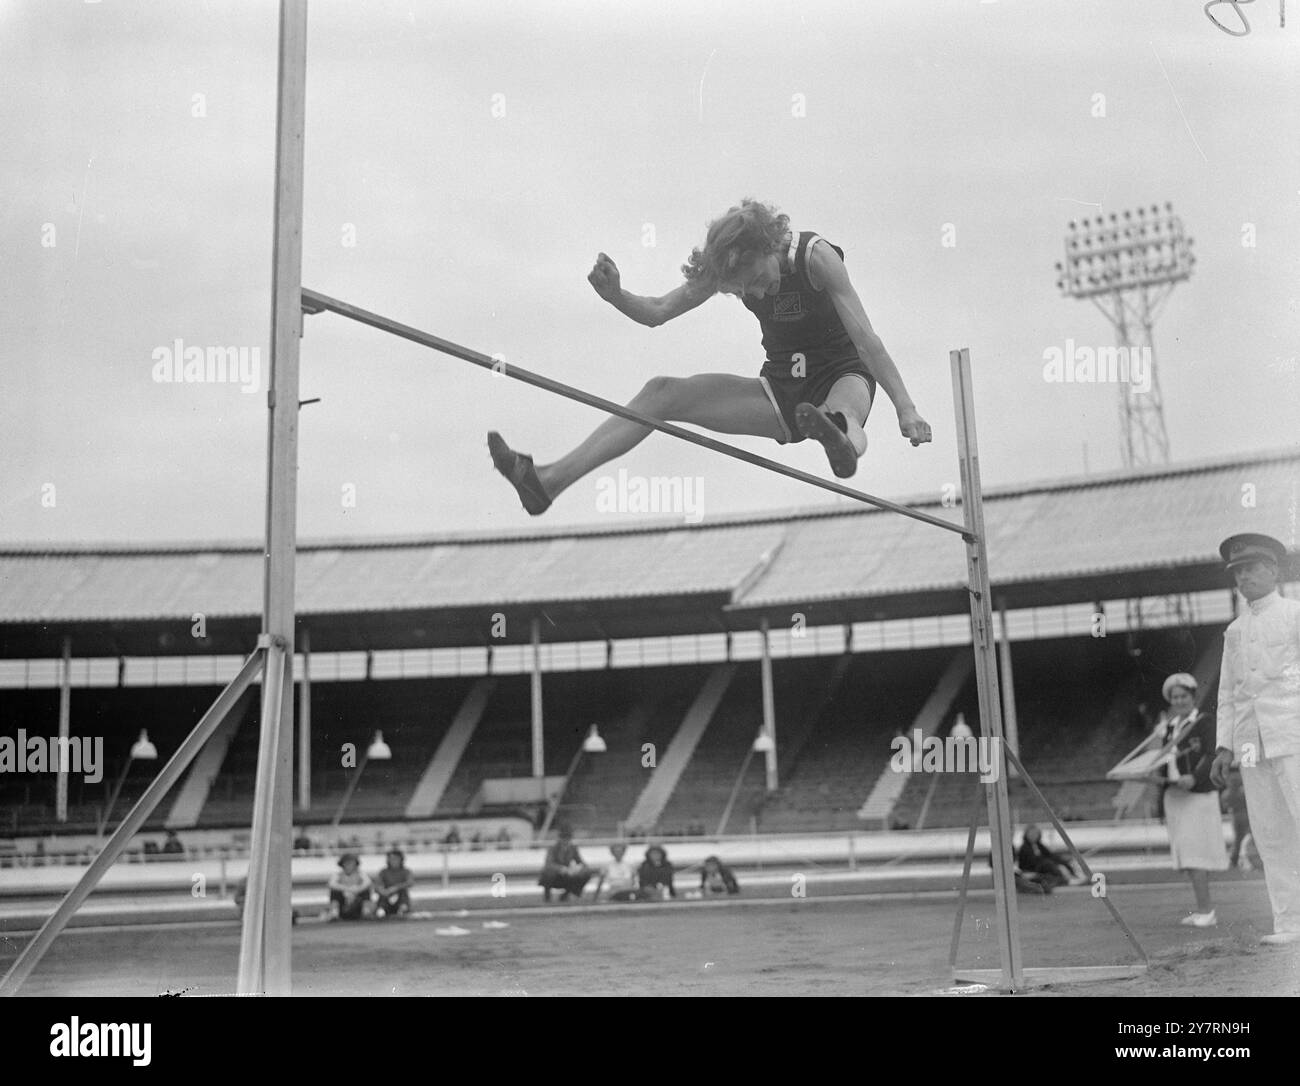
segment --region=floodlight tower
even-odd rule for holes
[[[1058,289],[1070,297],[1090,299],[1114,326],[1123,364],[1130,368],[1135,354],[1141,353],[1150,371],[1150,389],[1138,392],[1128,378],[1118,382],[1122,455],[1125,469],[1169,462],[1169,444],[1164,422],[1162,398],[1155,361],[1153,333],[1154,319],[1176,284],[1189,278],[1196,259],[1191,251],[1193,240],[1186,235],[1169,202],[1162,213],[1157,205],[1070,223],[1065,245],[1065,263],[1056,263]]]

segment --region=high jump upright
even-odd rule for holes
[[[301,307],[307,0],[280,0],[272,286],[271,375],[269,394],[266,536],[262,637],[269,642],[263,679],[261,724],[248,879],[239,964],[239,993],[291,994],[291,893],[296,524],[299,387],[299,342],[302,330]]]

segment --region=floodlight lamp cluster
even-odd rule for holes
[[[1186,235],[1181,220],[1173,214],[1172,203],[1166,203],[1163,210],[1157,205],[1117,213],[1070,221],[1064,261],[1056,264],[1057,286],[1064,294],[1078,298],[1120,291],[1136,287],[1178,282],[1189,278],[1196,259],[1192,251],[1193,239]]]

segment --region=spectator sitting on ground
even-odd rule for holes
[[[507,827],[502,826],[499,830],[495,838],[498,849],[510,849],[512,846],[512,839]]]
[[[548,903],[551,899],[551,892],[555,889],[562,890],[560,901],[568,901],[571,897],[580,898],[584,887],[595,872],[583,863],[580,853],[572,840],[572,829],[564,826],[557,828],[557,841],[548,849],[538,884],[544,888],[544,898]]]
[[[165,854],[175,855],[184,853],[184,847],[175,830],[167,830],[165,840],[161,851]]]
[[[646,851],[644,861],[638,870],[639,887],[647,896],[664,898],[677,896],[673,882],[674,867],[668,860],[666,851],[661,845],[652,845]]]
[[[613,862],[606,865],[603,870],[601,880],[597,888],[596,897],[598,901],[602,891],[607,893],[608,900],[621,902],[642,900],[642,892],[638,886],[636,869],[631,863],[624,861],[626,844],[616,843],[610,846],[610,852],[613,857]]]
[[[731,869],[724,865],[717,856],[709,856],[704,861],[701,877],[701,890],[704,895],[732,895],[740,893],[738,883]]]
[[[1087,881],[1077,874],[1066,859],[1048,849],[1042,842],[1041,830],[1035,825],[1030,825],[1025,830],[1017,856],[1017,864],[1022,874],[1039,876],[1038,881],[1049,889],[1067,884],[1077,885]]]
[[[338,861],[339,870],[332,875],[328,883],[331,920],[359,920],[372,914],[372,882],[368,876],[361,872],[358,857],[352,853],[345,853]]]
[[[295,837],[293,843],[293,849],[296,851],[310,851],[314,846],[307,834],[304,828],[295,829]]]
[[[378,915],[383,916],[397,915],[405,917],[411,910],[410,890],[414,884],[414,877],[404,864],[404,853],[395,847],[389,850],[386,857],[386,865],[380,872],[375,882]]]
[[[442,843],[447,846],[457,846],[461,844],[461,838],[456,824],[452,824],[446,835],[442,838]]]
[[[1018,865],[1016,850],[1013,848],[1009,850],[1012,871],[1017,892],[1041,895],[1050,894],[1054,884],[1049,884],[1043,881],[1043,877],[1037,874],[1022,872]],[[988,857],[989,868],[993,869],[993,857],[991,852]]]

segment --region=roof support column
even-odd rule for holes
[[[769,792],[775,791],[779,788],[777,758],[773,684],[770,653],[768,620],[765,616],[761,621],[761,669],[763,730],[772,743],[771,748],[765,753],[766,767],[766,787]]]
[[[68,822],[68,769],[69,753],[71,678],[71,640],[69,635],[64,635],[62,642],[62,660],[61,664],[58,724],[58,768],[56,784],[56,821],[62,824]]]
[[[545,800],[545,782],[542,689],[542,683],[540,659],[540,620],[535,616],[531,621],[531,703],[532,775],[536,779],[539,790],[539,799]]]
[[[299,776],[298,803],[299,809],[305,811],[310,809],[312,800],[311,785],[311,695],[310,662],[311,658],[309,629],[303,627],[299,638],[302,656],[302,671],[300,686],[298,723],[299,731]]]

